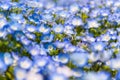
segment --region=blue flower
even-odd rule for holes
[[[31,55],[35,56],[40,54],[40,49],[39,45],[35,45],[29,48],[31,49],[29,51]]]
[[[27,32],[29,33],[25,33],[26,37],[30,39],[35,40],[36,36],[34,34]]]
[[[71,54],[70,55],[70,59],[73,63],[74,64],[77,66],[82,67],[87,64],[88,58],[88,57],[87,53],[73,53]]]
[[[2,30],[0,30],[0,38],[5,38],[8,33],[6,31]]]
[[[12,34],[14,38],[18,41],[21,39],[19,38],[24,36],[24,33],[21,31],[14,31]]]
[[[68,80],[64,75],[58,74],[56,73],[55,75],[55,73],[49,76],[51,77],[48,79],[53,80]]]
[[[36,23],[40,23],[39,22],[42,18],[42,16],[36,13],[34,13],[29,16],[28,17],[29,20]]]
[[[71,23],[73,24],[71,25],[78,26],[82,26],[83,24],[83,23],[82,19],[78,17],[75,17],[73,18]]]
[[[42,35],[40,38],[41,42],[45,43],[48,42],[52,42],[54,38],[54,35],[50,34],[44,34],[46,35]]]
[[[54,19],[53,20],[53,15],[49,13],[47,14],[43,14],[42,16],[44,21],[52,22]]]
[[[64,52],[75,52],[76,50],[76,46],[74,46],[70,44],[68,44],[66,43],[64,50]]]
[[[34,26],[28,25],[27,27],[26,25],[26,30],[29,32],[34,32],[38,29]]]
[[[13,31],[17,31],[21,30],[21,25],[17,23],[11,23],[10,25],[10,29]]]
[[[80,10],[80,6],[77,4],[74,4],[70,5],[69,9],[72,14],[78,12]]]
[[[0,29],[3,29],[4,27],[7,23],[6,19],[2,18],[0,18]]]
[[[30,69],[32,65],[32,61],[27,57],[23,57],[21,58],[20,58],[18,62],[19,66],[23,69]]]
[[[60,17],[65,18],[66,18],[70,17],[70,13],[66,11],[59,11],[58,14]]]
[[[47,25],[43,24],[42,24],[38,27],[38,31],[44,34],[46,34],[50,33],[50,29]]]
[[[68,63],[69,59],[69,55],[68,54],[60,53],[56,56],[54,56],[52,57],[54,61],[59,62],[63,64],[64,64]]]
[[[67,35],[70,35],[75,34],[74,29],[74,27],[72,25],[66,24],[64,29],[64,33]]]
[[[10,53],[5,53],[4,56],[4,62],[6,65],[10,65],[13,64],[13,59]]]
[[[54,44],[57,48],[64,48],[66,43],[65,42],[55,41]]]
[[[20,38],[20,42],[24,45],[28,45],[32,42],[24,36]]]
[[[25,69],[17,68],[16,67],[14,71],[15,79],[18,80],[24,80],[26,78],[27,72]]]
[[[58,25],[54,25],[52,29],[55,33],[63,33],[64,29],[63,25],[59,24]]]
[[[104,42],[102,42],[98,41],[100,42],[95,42],[91,43],[91,46],[90,46],[93,51],[103,51],[105,49],[106,45]]]
[[[98,28],[100,26],[100,22],[99,24],[96,20],[88,20],[87,23],[87,27],[90,28]]]
[[[2,3],[1,5],[0,3],[0,6],[3,10],[7,10],[12,6],[8,3]]]
[[[103,72],[102,71],[100,72],[96,73],[98,72],[89,72],[84,75],[83,80],[110,80],[111,79],[109,73]]]
[[[49,52],[52,50],[56,49],[56,47],[52,44],[54,43],[46,43],[45,42],[44,47],[48,53]]]
[[[47,64],[49,60],[50,59],[46,56],[37,56],[33,58],[34,60],[34,64],[38,67],[42,68],[46,66],[47,66]]]

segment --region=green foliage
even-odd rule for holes
[[[14,67],[13,66],[9,66],[6,72],[5,73],[5,78],[8,80],[14,80]]]
[[[59,54],[59,50],[57,49],[53,50],[50,50],[50,54],[48,55],[53,56],[54,56]]]
[[[12,0],[12,2],[19,2],[19,0]]]
[[[82,34],[86,31],[85,30],[82,26],[79,26],[75,28],[76,32],[77,32],[77,36],[79,36],[84,35]]]

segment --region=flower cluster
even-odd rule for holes
[[[0,80],[120,80],[120,0],[0,0]]]

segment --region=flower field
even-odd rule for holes
[[[120,0],[0,0],[0,80],[120,80]]]

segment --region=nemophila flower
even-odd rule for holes
[[[82,13],[86,13],[86,14],[90,11],[90,7],[82,7],[81,10]]]
[[[120,43],[120,35],[119,36],[118,34],[117,39]]]
[[[100,59],[100,55],[95,53],[96,52],[91,52],[93,53],[88,54],[88,59],[93,62],[95,62]]]
[[[40,55],[47,55],[47,53],[46,49],[42,48],[40,50]]]
[[[115,35],[116,34],[117,36],[117,31],[113,29],[108,29],[108,33],[112,34],[110,35]]]
[[[111,7],[113,4],[114,3],[113,0],[108,0],[110,1],[106,0],[105,3],[106,3],[105,6],[107,7]]]
[[[19,53],[15,52],[17,53],[14,52],[11,52],[11,55],[13,59],[13,65],[15,62],[15,66],[17,63],[16,63],[20,58]]]
[[[1,17],[0,22],[0,29],[3,29],[4,27],[7,23],[6,19],[3,18],[3,20]]]
[[[44,21],[52,22],[54,19],[53,20],[53,15],[49,13],[47,14],[43,14],[42,16]]]
[[[100,26],[100,22],[99,24],[96,20],[88,20],[87,23],[87,28],[98,28]]]
[[[101,51],[105,49],[106,45],[104,42],[99,42],[101,41],[97,42],[93,42],[90,47],[92,47],[90,48],[94,51]]]
[[[26,78],[27,72],[26,70],[19,68],[15,68],[14,72],[15,78],[17,80],[24,80]]]
[[[32,42],[24,36],[20,38],[20,42],[24,45],[28,45]]]
[[[68,35],[74,34],[75,33],[73,29],[75,28],[71,25],[67,24],[63,26],[66,27],[64,29],[64,33]]]
[[[114,42],[111,42],[109,46],[110,47],[116,47],[116,49],[119,43],[118,41],[118,43]]]
[[[7,34],[7,32],[3,30],[0,30],[0,38],[5,38],[5,37]]]
[[[18,64],[22,69],[29,69],[32,65],[32,61],[27,57],[23,57],[19,59]]]
[[[65,18],[66,18],[70,17],[70,13],[66,11],[59,11],[58,14],[60,17]]]
[[[84,24],[83,23],[82,19],[78,17],[75,17],[73,18],[71,24],[72,22],[72,25],[76,26],[80,26]]]
[[[5,53],[4,56],[4,63],[7,65],[11,65],[13,63],[13,59],[10,53]]]
[[[78,79],[82,77],[85,72],[79,69],[74,69],[72,70],[72,74],[75,78],[76,76],[76,79]]]
[[[63,42],[58,41],[54,42],[54,45],[58,48],[64,48],[64,47],[66,43],[64,42]]]
[[[79,11],[80,9],[79,5],[77,4],[73,4],[71,5],[70,5],[69,9],[71,13],[75,13]]]
[[[29,20],[36,23],[40,23],[39,22],[42,18],[42,16],[36,13],[34,13],[29,16],[28,17]]]
[[[109,9],[103,9],[101,10],[100,11],[100,15],[105,17],[109,15],[110,13]]]
[[[1,58],[0,60],[0,73],[2,74],[7,70],[7,66]]]
[[[120,1],[116,2],[114,2],[114,5],[113,3],[114,7],[120,7]]]
[[[64,28],[62,24],[57,24],[53,26],[52,30],[56,33],[63,33],[64,29]]]
[[[43,6],[47,9],[50,9],[56,7],[55,3],[51,1],[44,3],[47,5]]]
[[[107,73],[101,72],[95,73],[97,72],[89,72],[85,74],[83,78],[85,80],[109,80],[110,79],[109,76],[111,76]]]
[[[56,72],[56,69],[59,64],[57,62],[57,65],[55,61],[54,63],[54,61],[50,59],[48,65],[47,63],[46,69],[48,72],[49,73]]]
[[[10,25],[10,29],[13,31],[17,31],[21,29],[21,25],[17,23],[11,23]]]
[[[119,65],[120,59],[118,58],[114,58],[116,59],[110,59],[110,60],[106,62],[106,65],[110,66],[110,68],[115,69],[120,69],[120,63]]]
[[[34,63],[37,67],[41,67],[41,68],[46,66],[49,61],[49,58],[46,56],[37,56],[32,59],[34,59]]]
[[[56,56],[54,56],[52,57],[54,61],[56,61],[64,64],[68,63],[69,59],[69,55],[62,53],[60,53]]]
[[[103,53],[100,54],[100,59],[101,61],[105,61],[109,60],[112,56],[113,55],[113,51],[108,49],[109,50],[104,50]]]
[[[107,41],[111,40],[111,38],[112,36],[108,33],[101,35],[100,38],[101,41]]]
[[[78,46],[77,45],[75,52],[87,53],[86,52],[86,50],[82,48],[81,48]]]
[[[71,45],[67,45],[67,43],[64,49],[64,52],[75,52],[76,48],[76,46]]]
[[[44,34],[46,35],[42,35],[40,38],[41,42],[45,43],[48,42],[52,42],[54,38],[54,35],[50,34]]]
[[[49,76],[51,77],[48,79],[53,80],[67,80],[67,79],[64,75],[56,73],[57,74],[53,74]]]
[[[65,66],[61,66],[63,67],[57,67],[56,71],[58,72],[56,73],[62,74],[67,77],[69,77],[73,76],[74,72],[75,71],[72,71],[69,67]]]
[[[40,49],[39,45],[35,45],[29,48],[31,49],[29,51],[31,55],[35,56],[40,54]]]
[[[43,7],[43,3],[38,1],[25,1],[26,3],[25,4],[29,7],[38,8],[42,8]],[[39,6],[39,4],[40,4],[40,5]]]
[[[0,6],[3,10],[7,10],[12,6],[8,3],[2,3]]]
[[[17,41],[21,39],[19,38],[24,36],[24,33],[21,31],[14,31],[12,34],[13,36]]]
[[[28,74],[26,76],[25,80],[44,80],[42,75],[38,73],[28,72]]]
[[[91,8],[95,8],[96,6],[95,2],[94,1],[90,1],[88,2],[90,7]]]
[[[120,24],[120,16],[118,12],[111,14],[108,16],[108,21],[115,25],[118,24]]]
[[[51,43],[46,43],[45,45],[44,43],[44,48],[45,48],[47,52],[49,52],[57,48]]]
[[[97,10],[96,8],[90,12],[89,16],[92,18],[96,18],[100,13],[99,14],[100,10],[99,7]]]
[[[44,44],[40,44],[40,55],[47,55],[47,52],[43,45]]]
[[[22,14],[18,14],[12,13],[9,17],[12,21],[16,21],[14,20],[18,21],[22,19],[23,19],[23,15]]]
[[[96,39],[92,36],[90,35],[87,36],[87,34],[85,38],[83,38],[82,37],[83,41],[94,42],[95,42]]]
[[[28,25],[27,27],[26,25],[26,30],[29,32],[35,32],[36,31],[36,27],[34,26]]]
[[[82,67],[87,64],[88,58],[88,57],[87,53],[73,53],[71,54],[70,55],[70,59],[73,63],[74,64],[77,66]]]
[[[38,31],[44,34],[46,34],[50,33],[50,29],[47,25],[43,24],[42,24],[38,27]]]
[[[27,32],[29,33],[25,33],[26,37],[29,39],[35,40],[36,36],[34,34]]]

